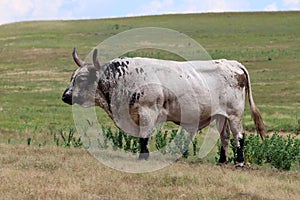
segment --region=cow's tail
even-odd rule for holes
[[[263,141],[266,133],[265,125],[264,124],[260,113],[254,102],[252,92],[251,86],[249,73],[248,72],[246,68],[242,65],[240,67],[244,72],[246,76],[247,80],[246,90],[248,91],[248,97],[251,111],[253,120],[255,124],[257,132],[258,133],[259,133]]]

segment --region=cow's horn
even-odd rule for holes
[[[84,61],[83,61],[78,57],[77,52],[75,47],[72,54],[74,60],[76,64],[80,67],[84,65]]]
[[[97,58],[98,52],[98,51],[96,48],[93,53],[93,63],[96,69],[99,70],[100,70],[100,64]]]

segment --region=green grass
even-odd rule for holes
[[[186,34],[201,44],[210,54],[215,59],[222,58],[238,60],[246,66],[250,73],[255,101],[263,116],[268,130],[274,130],[293,131],[297,129],[300,110],[300,70],[299,66],[300,56],[300,12],[279,12],[277,13],[238,13],[204,14],[172,15],[115,19],[68,21],[42,21],[17,23],[0,26],[0,129],[6,133],[16,133],[22,131],[44,133],[53,128],[57,130],[74,125],[71,107],[63,103],[60,98],[69,81],[70,76],[76,67],[71,57],[72,48],[77,46],[80,56],[84,58],[98,43],[109,37],[126,30],[142,27],[161,27],[170,28]],[[179,59],[178,57],[150,50],[150,52],[130,53],[134,55],[157,57],[164,59]],[[247,130],[253,130],[254,126],[250,116],[249,106],[246,107],[244,123]],[[96,109],[102,124],[113,124],[107,116],[101,109]]]

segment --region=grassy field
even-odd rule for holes
[[[273,12],[271,13],[234,13],[171,15],[115,19],[68,21],[48,21],[24,22],[0,26],[0,172],[0,198],[22,199],[43,198],[48,197],[54,199],[60,198],[99,199],[120,199],[125,196],[129,199],[138,199],[144,197],[148,199],[295,199],[299,196],[299,172],[279,172],[271,170],[253,170],[237,171],[230,168],[222,168],[207,164],[195,164],[179,162],[167,168],[154,173],[140,174],[126,174],[107,168],[96,161],[83,149],[65,149],[54,146],[53,133],[74,126],[71,107],[61,102],[61,96],[68,84],[71,75],[76,67],[71,57],[72,47],[77,47],[80,56],[84,58],[94,47],[107,38],[123,31],[143,27],[162,27],[176,30],[189,36],[201,44],[214,59],[222,58],[238,60],[246,66],[250,73],[255,101],[261,112],[268,130],[293,133],[300,130],[300,12]],[[253,131],[254,127],[248,105],[245,110],[244,125],[247,131]],[[101,124],[112,125],[111,121],[103,111],[97,110]],[[147,56],[158,57],[157,52],[139,52]],[[30,147],[25,146],[29,138],[33,139]],[[167,54],[163,59],[168,59]]]

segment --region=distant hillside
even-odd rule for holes
[[[161,27],[173,29],[186,34],[200,43],[210,54],[214,59],[221,58],[240,60],[249,69],[253,85],[254,97],[265,119],[268,129],[274,130],[287,130],[292,131],[297,125],[297,121],[300,117],[299,65],[300,61],[300,12],[279,12],[259,13],[225,13],[167,15],[123,18],[68,21],[41,21],[14,23],[0,26],[0,108],[1,112],[0,119],[0,129],[6,129],[45,128],[51,126],[59,127],[73,123],[70,107],[62,103],[60,99],[61,93],[67,85],[71,74],[75,67],[70,54],[73,47],[77,47],[80,55],[83,57],[100,42],[111,36],[126,30],[142,27]],[[248,106],[245,115],[245,125],[249,130],[254,128]],[[106,117],[104,121],[109,121]]]

